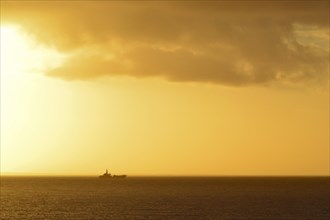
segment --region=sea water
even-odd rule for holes
[[[297,177],[293,178],[285,177],[270,178],[249,177],[131,177],[120,179],[102,179],[95,177],[1,177],[1,219],[79,219],[204,219],[230,219],[234,220],[245,219],[277,219],[295,219],[326,220],[330,219],[329,177]]]

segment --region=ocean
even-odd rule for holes
[[[252,220],[256,219],[265,220],[269,219],[276,220],[286,219],[313,220],[330,220],[330,192],[329,177],[131,177],[120,179],[100,179],[96,177],[1,177],[1,211],[0,215],[1,219],[25,219],[29,220],[48,219],[72,220],[97,219],[180,219],[212,219],[235,220],[245,219]]]

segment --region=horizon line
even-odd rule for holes
[[[299,174],[284,174],[280,175],[280,174],[275,175],[261,174],[256,175],[240,174],[236,175],[214,174],[207,175],[203,174],[197,174],[193,175],[187,174],[130,174],[124,174],[130,177],[225,177],[278,177],[330,177],[330,173],[328,174],[321,175],[317,174],[309,174],[303,175]],[[98,173],[94,175],[92,174],[54,174],[34,173],[30,173],[10,172],[0,172],[0,177],[99,177]]]

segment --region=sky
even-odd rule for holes
[[[137,175],[329,175],[329,1],[138,1],[1,1],[1,172],[48,175],[100,175],[107,167],[111,173]]]

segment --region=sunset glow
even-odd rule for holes
[[[1,5],[1,172],[49,175],[93,175],[108,168],[115,172],[137,175],[329,175],[329,21],[325,19],[329,14],[322,1],[313,7],[290,4],[285,7],[277,2],[253,3],[247,8],[241,7],[240,3],[214,2],[199,8],[200,2],[190,2],[187,6],[180,2],[145,2],[138,6],[116,1],[83,1],[79,3],[72,1],[4,1]]]

